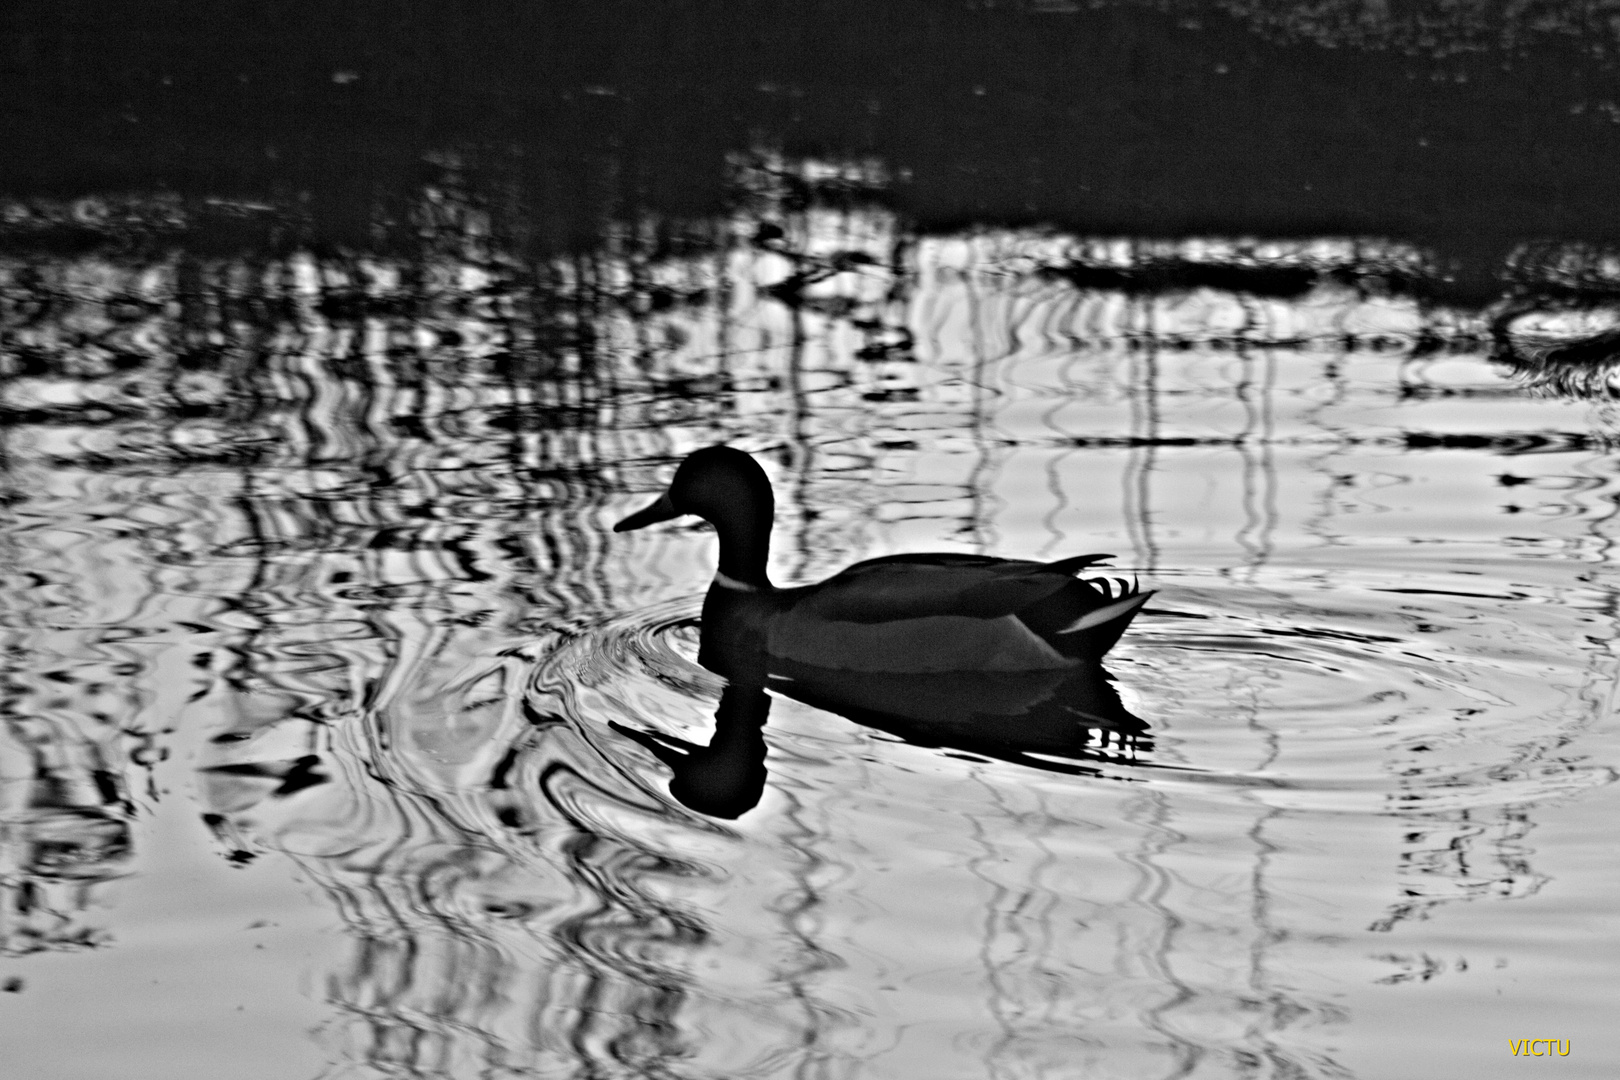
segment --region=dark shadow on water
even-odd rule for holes
[[[1098,762],[1134,762],[1154,746],[1147,723],[1123,707],[1110,674],[1097,662],[1050,671],[896,674],[824,669],[771,656],[753,642],[732,632],[710,604],[701,631],[700,663],[728,680],[717,709],[714,735],[706,746],[612,722],[612,728],[643,746],[673,771],[669,792],[686,807],[716,818],[735,819],[760,803],[767,781],[765,729],[771,706],[770,691],[841,716],[915,746],[943,750],[970,760],[992,759],[1070,775],[1099,775]]]
[[[913,745],[945,749],[1057,772],[1093,775],[1098,771],[1091,762],[1131,760],[1153,748],[1147,723],[1125,709],[1104,666],[1093,662],[1068,670],[1009,673],[958,672],[933,675],[889,675],[825,670],[785,663],[774,673],[769,686],[789,696],[887,733]]]

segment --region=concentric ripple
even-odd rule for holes
[[[1135,1060],[1242,1045],[1247,1029],[1207,1028],[1206,1018],[1242,1014],[1252,988],[1221,973],[1258,949],[1293,978],[1345,959],[1339,934],[1384,935],[1447,904],[1483,897],[1530,898],[1548,881],[1525,844],[1526,806],[1553,802],[1614,779],[1611,769],[1576,756],[1571,745],[1609,706],[1614,672],[1569,643],[1601,628],[1600,595],[1537,580],[1535,567],[1471,565],[1393,575],[1371,568],[1263,570],[1248,577],[1194,570],[1158,575],[1159,596],[1108,659],[1126,708],[1149,723],[1153,749],[1071,776],[903,741],[787,698],[773,698],[765,731],[769,780],[759,807],[733,822],[704,817],[671,793],[671,769],[627,728],[697,748],[715,741],[725,682],[696,664],[698,597],[689,596],[597,622],[556,643],[535,663],[526,696],[530,713],[588,742],[597,765],[564,806],[577,843],[619,852],[587,872],[605,894],[659,899],[618,929],[591,923],[615,970],[682,971],[679,1027],[703,1067],[738,1076],[771,1074],[757,1038],[772,1030],[784,1046],[813,1035],[832,1053],[856,1055],[872,1030],[888,1031],[908,1061],[931,1061],[933,1044],[917,1032],[951,1033],[948,1045],[996,1045],[1049,1054],[1113,1014],[1132,1016],[1130,1030],[1110,1028],[1111,1052]],[[1299,1024],[1341,1023],[1332,992],[1307,979],[1279,995]],[[1381,981],[1410,978],[1400,954],[1364,961]],[[1275,910],[1300,944],[1283,949],[1254,913]],[[685,945],[654,929],[683,912],[694,917]],[[986,994],[1017,1021],[1006,1035],[983,1006]],[[602,791],[627,792],[608,812]],[[1157,965],[1136,972],[1144,948]]]
[[[1156,735],[1159,747],[1104,766],[1104,775],[1155,785],[1233,788],[1268,806],[1375,813],[1433,812],[1534,801],[1576,792],[1613,779],[1613,771],[1562,751],[1610,700],[1613,680],[1567,644],[1593,616],[1579,608],[1537,602],[1530,594],[1413,588],[1371,576],[1329,592],[1242,585],[1191,575],[1167,583],[1158,606],[1149,608],[1108,662],[1122,695]],[[639,727],[700,745],[709,741],[724,680],[696,665],[698,597],[688,597],[606,620],[564,643],[537,668],[531,691],[587,731],[604,754],[619,755],[656,791],[664,770],[644,754],[599,731],[610,723]],[[994,772],[1000,782],[1017,783],[1017,765]],[[894,741],[876,739],[877,754]],[[809,707],[787,702],[789,713]]]
[[[1163,726],[1158,766],[1174,771],[1174,780],[1237,786],[1267,806],[1375,812],[1434,812],[1526,802],[1572,793],[1613,779],[1613,771],[1562,752],[1574,735],[1600,715],[1614,690],[1611,672],[1592,670],[1591,657],[1570,647],[1594,613],[1535,599],[1530,592],[1481,591],[1478,577],[1451,582],[1452,589],[1413,588],[1408,581],[1366,575],[1327,591],[1187,582],[1166,589],[1170,602],[1142,619],[1117,667],[1123,682],[1141,686],[1143,712]]]

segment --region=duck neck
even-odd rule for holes
[[[756,514],[749,520],[718,525],[720,547],[717,583],[744,591],[753,590],[769,590],[773,588],[768,579],[766,569],[773,514],[768,506],[762,514]]]

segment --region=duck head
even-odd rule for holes
[[[681,463],[668,490],[654,503],[614,524],[614,532],[624,532],[685,515],[696,515],[714,526],[720,538],[719,573],[735,582],[759,588],[770,588],[766,573],[769,539],[774,517],[774,500],[770,483],[762,468],[746,453],[729,447],[718,446],[696,450]]]

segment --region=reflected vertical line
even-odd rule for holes
[[[1249,988],[1257,1000],[1266,1002],[1270,1007],[1269,1015],[1259,1017],[1250,1027],[1250,1037],[1266,1047],[1266,1055],[1279,1069],[1289,1067],[1277,1048],[1271,1031],[1280,1025],[1279,1017],[1309,1012],[1304,1006],[1290,999],[1284,991],[1269,984],[1268,955],[1270,946],[1282,940],[1283,935],[1272,924],[1272,904],[1265,879],[1272,858],[1279,849],[1264,836],[1266,824],[1283,813],[1279,808],[1265,808],[1246,834],[1254,846],[1255,856],[1253,871],[1250,877],[1250,916],[1254,933],[1249,951]]]
[[[1131,411],[1131,435],[1126,467],[1122,476],[1124,520],[1137,565],[1150,571],[1156,569],[1159,554],[1152,528],[1151,475],[1155,468],[1160,425],[1156,344],[1148,338],[1139,365],[1133,365],[1127,393]]]
[[[1317,537],[1329,546],[1339,544],[1342,538],[1332,532],[1331,525],[1335,516],[1336,493],[1340,483],[1327,464],[1340,452],[1347,441],[1347,433],[1324,421],[1323,414],[1343,401],[1347,392],[1346,381],[1339,363],[1340,356],[1334,355],[1323,364],[1322,377],[1328,384],[1330,392],[1326,399],[1315,402],[1302,411],[1301,418],[1314,428],[1334,437],[1327,449],[1306,458],[1306,468],[1320,480],[1322,493],[1315,508],[1302,525],[1302,531]]]
[[[1169,998],[1144,1010],[1143,1024],[1166,1039],[1176,1062],[1166,1074],[1167,1079],[1192,1075],[1205,1054],[1203,1047],[1173,1032],[1165,1016],[1195,998],[1195,991],[1176,975],[1171,958],[1183,920],[1164,901],[1173,881],[1170,872],[1156,864],[1156,859],[1184,840],[1184,836],[1167,824],[1171,812],[1168,797],[1165,792],[1145,791],[1127,803],[1121,819],[1142,829],[1141,840],[1134,850],[1119,857],[1138,872],[1138,882],[1130,891],[1130,902],[1154,915],[1158,924],[1157,943],[1139,951],[1148,971],[1169,989]]]
[[[1046,487],[1052,498],[1050,509],[1041,519],[1048,538],[1037,550],[1037,556],[1045,557],[1064,540],[1064,535],[1058,522],[1069,506],[1062,482],[1062,465],[1075,451],[1068,449],[1063,449],[1048,457],[1045,466]]]
[[[15,473],[12,447],[13,423],[3,421],[0,425],[0,506],[15,506],[21,503],[19,479]],[[10,572],[2,580],[9,582],[10,578],[22,565],[17,515],[12,511],[0,516],[0,553],[5,559]],[[0,366],[0,409],[9,406],[12,390],[12,383],[20,371],[21,365],[6,364]],[[19,608],[8,602],[6,612],[14,612]],[[10,672],[8,668],[0,670]]]
[[[1250,902],[1249,907],[1252,935],[1248,952],[1249,962],[1248,984],[1256,999],[1267,1002],[1272,1015],[1258,1019],[1247,1028],[1249,1038],[1267,1046],[1267,1057],[1282,1065],[1268,1028],[1281,1013],[1304,1009],[1287,1000],[1283,993],[1268,986],[1267,950],[1282,937],[1271,924],[1271,903],[1265,878],[1271,859],[1279,849],[1264,836],[1265,825],[1284,811],[1261,803],[1259,814],[1245,834],[1253,845],[1254,861],[1249,880]],[[1254,774],[1263,774],[1275,764],[1281,754],[1281,736],[1263,720],[1265,713],[1258,696],[1258,688],[1251,684],[1254,695],[1245,705],[1246,727],[1259,736],[1265,752],[1252,768]]]
[[[813,526],[813,513],[808,500],[812,462],[812,452],[806,433],[810,411],[804,384],[803,366],[805,362],[807,338],[802,311],[797,303],[790,305],[792,336],[787,366],[790,423],[786,435],[792,458],[793,478],[790,500],[795,510],[798,525],[794,547],[796,558],[793,574],[794,580],[803,580],[808,573],[812,562],[810,534]]]
[[[1264,374],[1261,393],[1261,433],[1260,462],[1262,485],[1258,565],[1263,566],[1270,560],[1274,547],[1274,539],[1278,524],[1277,495],[1278,481],[1275,463],[1275,422],[1276,356],[1274,350],[1268,349],[1263,352]]]
[[[1254,387],[1252,354],[1247,343],[1240,338],[1236,345],[1241,366],[1241,374],[1234,388],[1234,396],[1243,406],[1245,417],[1244,425],[1236,440],[1242,466],[1242,502],[1244,522],[1233,538],[1244,554],[1243,568],[1252,572],[1259,558],[1259,548],[1254,539],[1255,534],[1262,529],[1261,514],[1256,508],[1259,497],[1257,475],[1261,471],[1255,459],[1253,443],[1257,432],[1263,430],[1263,422],[1252,395]]]
[[[1143,406],[1146,425],[1145,438],[1141,460],[1136,476],[1138,525],[1143,545],[1144,562],[1147,570],[1151,572],[1157,569],[1159,554],[1153,531],[1153,517],[1151,479],[1155,470],[1160,436],[1159,394],[1156,340],[1150,338],[1144,364]]]
[[[1067,434],[1055,420],[1063,408],[1075,398],[1077,387],[1071,375],[1074,365],[1078,362],[1077,347],[1070,348],[1058,370],[1058,382],[1064,392],[1042,418],[1043,426],[1059,439],[1060,450],[1048,456],[1045,471],[1048,490],[1052,497],[1051,509],[1041,518],[1049,539],[1037,550],[1037,555],[1044,557],[1063,541],[1064,534],[1059,523],[1069,504],[1062,482],[1062,465],[1075,451]]]
[[[732,274],[731,261],[739,240],[733,231],[731,217],[723,217],[718,226],[715,266],[715,287],[712,303],[714,307],[716,326],[717,369],[725,392],[734,397],[736,393],[735,384],[731,376],[733,357],[733,337],[735,330],[733,307],[737,290]]]
[[[989,887],[990,894],[983,908],[977,957],[984,973],[985,991],[984,1011],[1002,1029],[1000,1038],[986,1047],[981,1057],[985,1076],[994,1080],[999,1074],[995,1059],[1004,1048],[1012,1044],[1016,1036],[1002,1003],[1003,993],[998,963],[994,956],[994,941],[996,937],[999,912],[1008,890],[985,871],[984,865],[995,858],[995,847],[986,837],[982,822],[976,816],[969,816],[968,821],[970,837],[981,853],[968,859],[965,867],[969,874]],[[969,780],[990,794],[992,803],[1001,804],[994,785],[985,782],[978,769],[970,766]]]
[[[983,854],[969,861],[967,870],[991,889],[982,924],[979,958],[985,973],[986,994],[985,1013],[994,1018],[1001,1031],[1001,1037],[986,1048],[982,1058],[986,1077],[1010,1075],[997,1062],[1019,1039],[1015,1017],[1020,1004],[1015,986],[1010,986],[1016,976],[1015,965],[1022,961],[1039,974],[1047,969],[1054,934],[1050,919],[1054,899],[1052,891],[1041,887],[1042,873],[1056,863],[1056,856],[1044,840],[1052,819],[1037,788],[1030,789],[1035,797],[1038,829],[1026,834],[1031,846],[1039,852],[1021,892],[1015,892],[986,869],[1007,859],[986,831],[981,817],[969,817],[971,835]],[[1003,821],[1017,820],[1021,815],[1005,800],[1006,789],[990,782],[976,766],[969,775],[984,790]],[[995,939],[1004,931],[1015,945],[1009,959],[996,960]],[[1037,922],[1039,933],[1033,936],[1022,929],[1029,922]],[[1025,1002],[1025,1012],[1036,1011]]]
[[[222,640],[219,647],[233,659],[219,674],[240,693],[247,693],[259,673],[256,660],[263,652],[259,644],[270,634],[270,623],[264,614],[266,603],[261,599],[270,586],[272,553],[270,536],[273,531],[264,498],[257,493],[256,472],[252,464],[244,463],[240,466],[238,493],[234,501],[242,520],[252,560],[252,573],[236,597],[220,597],[222,605],[227,611],[238,613],[251,624],[238,631],[239,643]]]
[[[1599,493],[1612,486],[1614,482],[1600,474],[1601,464],[1607,459],[1600,454],[1576,465],[1576,469],[1590,478],[1591,502],[1604,508],[1602,512],[1590,519],[1586,531],[1594,540],[1592,561],[1602,570],[1611,566],[1614,541],[1605,527],[1620,514],[1620,496],[1601,497]],[[1620,591],[1606,582],[1602,589],[1603,598],[1600,610],[1610,623],[1611,635],[1606,644],[1610,670],[1607,676],[1609,685],[1606,693],[1591,694],[1594,711],[1589,722],[1599,724],[1614,715],[1620,696]],[[1597,574],[1581,576],[1595,581]],[[1584,691],[1592,689],[1590,681]]]
[[[984,908],[978,954],[981,968],[984,972],[986,992],[985,1011],[1001,1029],[1001,1038],[986,1047],[982,1059],[986,1076],[993,1079],[1002,1075],[996,1060],[1004,1050],[1015,1042],[1017,1034],[1008,1014],[1007,994],[1003,986],[1003,968],[1011,965],[996,961],[994,945],[999,923],[1003,917],[1002,907],[1010,890],[986,871],[985,867],[998,859],[996,846],[986,835],[982,820],[975,816],[969,818],[970,835],[982,854],[969,860],[966,867],[969,873],[989,887],[990,893]],[[1009,810],[995,785],[986,781],[979,768],[970,767],[970,779],[988,794],[993,805],[1005,814]]]
[[[976,453],[976,462],[968,477],[969,506],[972,519],[967,531],[972,536],[976,550],[982,554],[987,549],[989,538],[985,525],[986,501],[983,491],[983,476],[990,466],[990,451],[985,438],[985,417],[987,390],[985,383],[987,361],[975,255],[964,278],[972,354],[972,392],[970,400],[970,434]]]
[[[1121,477],[1121,509],[1124,526],[1133,549],[1133,559],[1136,565],[1144,565],[1146,558],[1146,544],[1141,534],[1140,509],[1138,504],[1139,492],[1135,479],[1135,474],[1140,465],[1140,449],[1146,424],[1140,390],[1137,385],[1138,371],[1128,351],[1124,358],[1126,366],[1125,395],[1129,418],[1129,444],[1127,451],[1126,464]]]
[[[807,984],[811,977],[831,967],[831,954],[818,943],[808,928],[809,914],[823,902],[812,878],[828,862],[815,846],[828,838],[805,821],[807,806],[792,789],[783,784],[778,789],[787,805],[782,817],[791,823],[796,833],[782,836],[782,841],[800,856],[799,865],[791,872],[796,885],[796,897],[783,899],[778,908],[785,936],[796,944],[803,961],[784,977],[791,996],[802,1010],[805,1022],[799,1045],[801,1056],[793,1068],[793,1075],[800,1080],[815,1080],[830,1059],[830,1051],[823,1046],[829,1010],[815,1000]]]
[[[29,740],[25,730],[27,707],[24,703],[24,670],[33,666],[27,628],[37,620],[29,602],[31,590],[22,586],[22,524],[20,511],[24,502],[14,464],[12,446],[13,424],[0,422],[0,499],[8,512],[0,515],[0,558],[5,559],[5,571],[0,573],[0,664],[0,763],[28,760],[28,772],[37,778],[45,772],[40,741]],[[14,938],[20,933],[22,917],[31,901],[24,893],[34,887],[24,875],[16,873],[8,851],[6,873],[0,876],[0,952],[15,954]],[[17,365],[0,365],[0,407],[9,406]],[[28,789],[31,785],[6,785],[14,792]],[[14,795],[6,799],[6,811],[12,811]]]

